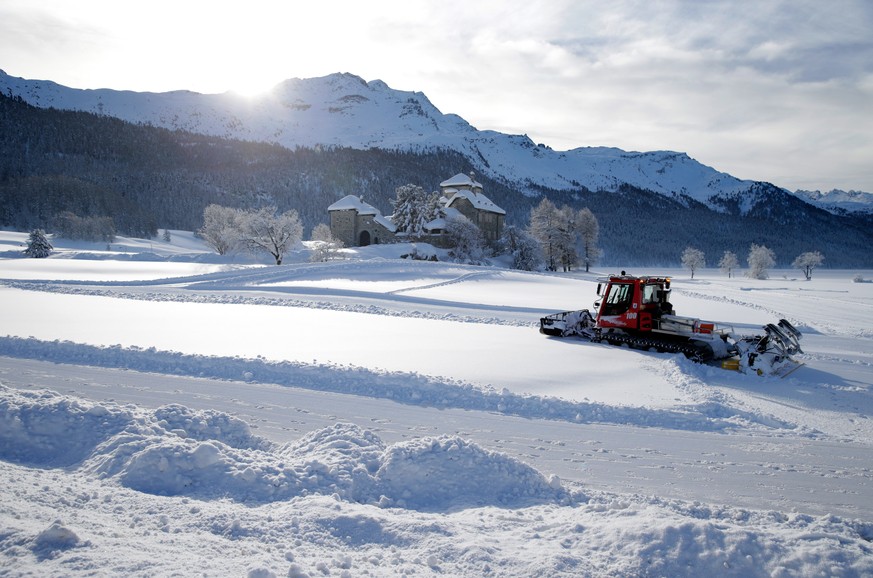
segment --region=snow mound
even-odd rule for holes
[[[430,510],[458,507],[558,501],[568,496],[556,477],[550,480],[534,469],[506,455],[490,452],[458,437],[415,440],[387,447],[378,436],[353,424],[341,423],[309,433],[296,442],[279,446],[251,433],[248,423],[222,412],[193,410],[181,405],[167,405],[151,412],[129,410],[112,405],[89,404],[56,393],[18,391],[3,387],[0,393],[0,458],[7,461],[55,467],[79,466],[86,473],[118,480],[123,486],[144,493],[167,496],[186,496],[202,499],[226,498],[239,502],[271,503],[309,495],[328,495],[351,502]]]
[[[88,456],[96,446],[126,427],[132,419],[130,412],[120,407],[98,405],[48,391],[37,391],[33,392],[16,390],[0,385],[0,459],[20,464],[59,467],[65,467],[79,462]]]
[[[222,412],[209,410],[195,411],[182,405],[172,404],[158,409],[155,413],[155,417],[159,420],[159,425],[178,434],[182,437],[203,441],[210,440],[217,440],[231,447],[245,449],[266,449],[270,448],[270,443],[258,436],[253,435],[249,426],[246,422]]]
[[[31,549],[39,558],[43,559],[53,557],[59,552],[73,548],[79,545],[80,539],[78,535],[72,530],[64,526],[60,520],[56,520],[52,525],[41,532],[34,538]]]
[[[556,476],[549,481],[538,471],[508,456],[486,450],[457,436],[445,436],[438,438],[424,438],[394,445],[386,451],[383,463],[377,474],[384,496],[393,496],[398,505],[421,510],[441,510],[456,506],[469,506],[517,504],[527,499],[539,499],[558,500],[564,493]]]

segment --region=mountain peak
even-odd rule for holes
[[[524,193],[537,197],[543,188],[558,190],[617,190],[624,184],[666,195],[689,197],[719,210],[722,205],[718,199],[748,192],[753,182],[739,179],[699,163],[685,153],[670,151],[631,152],[605,147],[578,148],[561,152],[535,143],[526,135],[510,135],[488,130],[479,131],[458,115],[443,113],[421,92],[395,90],[382,80],[367,81],[353,73],[338,72],[320,78],[291,78],[276,85],[273,90],[257,99],[240,100],[232,94],[201,94],[184,91],[165,93],[144,93],[103,89],[98,91],[73,89],[47,81],[28,80],[0,74],[0,90],[38,107],[85,111],[133,122],[223,137],[276,143],[286,147],[338,146],[361,149],[378,148],[397,150],[455,150],[469,159],[479,173],[512,184]]]

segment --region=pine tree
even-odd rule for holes
[[[396,198],[391,201],[394,211],[392,221],[400,233],[405,233],[412,239],[421,238],[425,232],[425,225],[438,217],[441,206],[439,202],[439,193],[434,192],[428,193],[419,185],[407,184],[396,188]]]
[[[45,258],[49,256],[53,250],[53,247],[48,240],[45,233],[42,229],[36,229],[30,232],[27,247],[24,252],[27,256],[34,258]]]

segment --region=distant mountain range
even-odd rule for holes
[[[670,197],[697,201],[719,212],[731,206],[745,214],[753,205],[756,181],[742,180],[699,163],[684,153],[668,151],[629,152],[614,148],[589,147],[560,152],[534,142],[526,136],[478,130],[457,115],[441,113],[423,93],[394,90],[380,80],[368,82],[353,74],[334,74],[320,78],[286,80],[261,97],[246,97],[232,93],[202,94],[186,91],[159,93],[72,89],[49,81],[15,78],[0,71],[0,93],[19,97],[36,107],[93,112],[131,122],[227,138],[274,143],[290,148],[326,146],[414,151],[445,149],[456,151],[476,162],[481,173],[530,195],[538,195],[543,189],[570,191],[584,188],[590,191],[616,191],[624,184]],[[828,193],[802,191],[797,194],[804,201],[831,211],[854,211],[873,212],[873,194],[835,191]]]
[[[873,213],[873,193],[864,192],[851,190],[847,192],[837,189],[826,192],[802,190],[795,191],[796,195],[809,203],[827,210],[836,214],[840,214],[856,212],[861,213]]]
[[[202,224],[203,209],[210,203],[241,207],[271,206],[298,211],[307,231],[327,219],[327,206],[349,194],[365,196],[367,201],[388,215],[396,187],[412,182],[434,191],[440,182],[459,172],[475,171],[489,198],[506,210],[507,225],[526,226],[531,209],[546,195],[558,205],[589,208],[600,220],[602,263],[624,268],[675,265],[688,245],[704,251],[712,267],[728,249],[743,259],[752,244],[763,244],[774,250],[779,266],[788,266],[801,251],[823,251],[827,267],[873,268],[873,202],[867,192],[793,193],[770,183],[742,180],[701,164],[682,153],[665,151],[638,153],[611,148],[582,148],[559,153],[524,136],[477,130],[458,116],[442,114],[422,93],[392,90],[381,81],[368,82],[349,74],[283,82],[259,99],[229,93],[208,95],[182,91],[156,94],[124,91],[70,89],[49,81],[17,79],[0,72],[0,226],[24,230],[40,227],[52,230],[71,214],[84,219],[110,217],[119,233],[138,236],[156,235],[158,228],[197,230]]]

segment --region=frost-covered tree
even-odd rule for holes
[[[69,211],[63,211],[54,217],[54,231],[57,236],[69,239],[91,241],[95,242],[102,241],[109,243],[114,242],[116,230],[113,218],[93,216],[81,217]]]
[[[266,251],[275,259],[276,265],[280,265],[287,251],[300,243],[302,239],[303,227],[296,210],[291,210],[278,215],[275,208],[267,207],[243,213],[241,230],[243,242],[253,252]]]
[[[823,263],[824,257],[820,252],[815,251],[813,252],[804,252],[795,259],[792,266],[799,269],[804,273],[806,280],[811,280],[812,271]]]
[[[773,251],[765,246],[761,245],[752,244],[749,253],[747,260],[749,268],[747,276],[754,279],[768,279],[768,270],[775,265],[775,255]]]
[[[681,258],[682,265],[691,271],[691,277],[693,280],[695,271],[705,267],[705,255],[703,251],[689,246],[683,252]]]
[[[558,212],[558,226],[555,238],[559,255],[560,262],[564,271],[568,271],[579,262],[579,255],[577,245],[577,224],[576,220],[577,214],[571,207],[564,205]]]
[[[476,264],[482,264],[487,256],[486,244],[481,231],[477,225],[461,214],[457,214],[447,218],[446,231],[450,247],[449,256],[457,262]]]
[[[727,274],[729,278],[732,276],[732,270],[739,268],[740,264],[737,255],[730,251],[725,251],[719,263],[719,267],[721,271]]]
[[[543,198],[541,202],[532,209],[528,231],[539,243],[549,270],[557,270],[559,266],[566,272],[581,261],[585,264],[587,270],[600,257],[600,251],[596,244],[599,233],[599,223],[591,211],[586,208],[577,211],[566,205],[559,209],[547,198]]]
[[[203,216],[205,220],[199,233],[203,240],[220,255],[225,255],[238,247],[241,241],[243,214],[239,209],[212,204],[205,208]]]
[[[329,225],[324,223],[320,223],[314,227],[311,233],[310,239],[312,241],[329,242],[333,240],[334,238]]]
[[[395,191],[396,197],[391,201],[394,212],[392,216],[392,221],[400,233],[406,233],[409,237],[414,239],[421,238],[424,233],[424,226],[438,217],[440,208],[439,193],[435,192],[428,193],[420,186],[412,184],[399,186]]]
[[[544,265],[544,260],[541,248],[538,241],[523,229],[511,225],[504,228],[504,231],[499,243],[502,251],[508,254],[512,257],[511,268],[526,271],[537,271],[542,269]]]
[[[560,255],[558,233],[560,219],[558,209],[548,198],[544,197],[540,203],[531,209],[530,220],[528,231],[540,244],[546,263],[547,268],[552,271],[556,270]]]
[[[576,249],[576,213],[568,205],[558,209],[549,199],[544,197],[542,201],[532,209],[528,231],[539,242],[549,270],[556,271],[560,265],[565,271],[578,262],[578,253]]]
[[[580,259],[584,266],[587,273],[591,264],[596,263],[600,256],[601,251],[597,244],[599,236],[599,223],[592,211],[586,207],[579,210],[576,219],[576,227],[580,240],[581,250]]]
[[[313,228],[311,239],[313,242],[313,247],[310,261],[315,262],[322,262],[335,259],[340,255],[340,250],[343,246],[342,241],[334,237],[328,225],[321,223]]]
[[[53,247],[46,236],[45,232],[41,229],[35,229],[30,232],[26,248],[24,252],[28,257],[37,258],[44,258],[49,256],[53,252]]]
[[[165,228],[163,234],[163,241],[168,243],[172,241],[172,236],[170,230]]]

